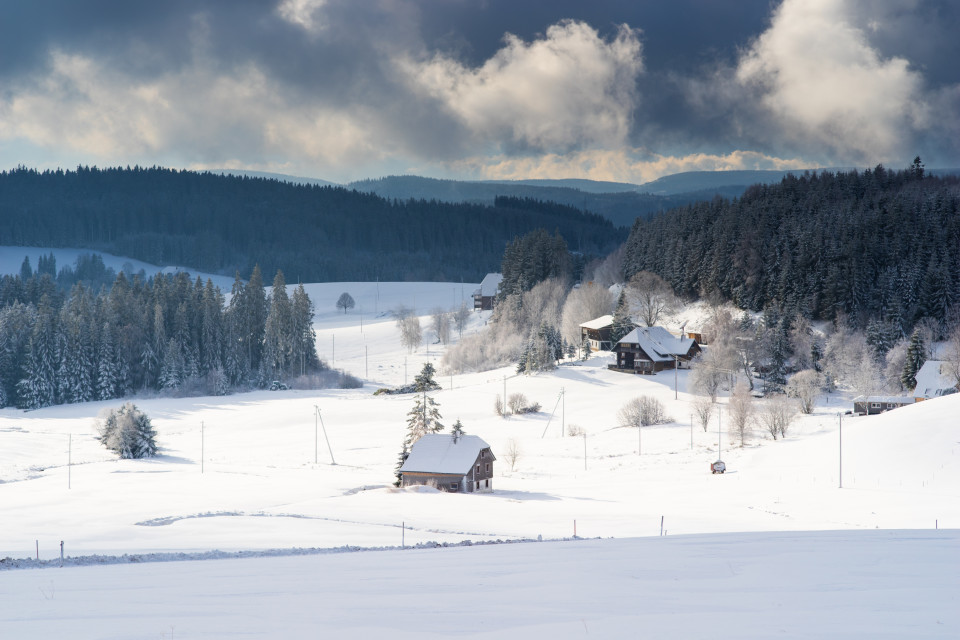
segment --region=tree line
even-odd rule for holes
[[[0,173],[0,244],[18,246],[79,247],[115,253],[159,265],[181,265],[216,274],[250,273],[256,263],[268,274],[279,269],[301,281],[448,280],[478,281],[486,272],[495,271],[507,241],[537,227],[555,229],[586,255],[603,255],[625,239],[626,233],[601,217],[575,209],[515,198],[498,201],[494,206],[418,200],[398,201],[338,187],[290,184],[268,179],[153,168],[78,168],[74,171],[38,171],[22,168]]]
[[[79,282],[66,291],[58,288],[49,273],[34,273],[24,282],[19,275],[3,277],[0,313],[0,405],[31,409],[57,404],[111,399],[146,390],[188,394],[224,394],[235,388],[261,387],[273,380],[315,373],[325,368],[316,355],[312,303],[301,284],[288,296],[283,271],[277,271],[270,294],[266,291],[258,265],[245,284],[237,273],[229,300],[211,281],[193,280],[184,272],[147,278],[119,273],[111,287],[95,291]]]
[[[755,312],[775,306],[781,315],[833,321],[841,315],[856,327],[885,335],[888,342],[910,334],[912,327],[925,318],[944,328],[951,306],[960,300],[960,179],[926,175],[918,157],[911,168],[895,172],[879,166],[871,170],[786,176],[778,185],[754,185],[738,200],[717,199],[684,207],[647,220],[636,220],[627,242],[622,266],[626,278],[645,270],[661,275],[683,298],[718,297]]]

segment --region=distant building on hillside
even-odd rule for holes
[[[665,369],[688,368],[690,362],[701,350],[696,340],[688,337],[676,337],[662,327],[640,327],[635,329],[621,339],[613,349],[617,354],[617,365],[609,365],[609,369],[640,374],[653,374]]]
[[[914,404],[915,401],[913,397],[901,396],[860,396],[854,399],[854,413],[861,415],[875,415],[904,406]]]
[[[492,453],[490,446],[478,436],[445,434],[425,434],[413,444],[412,450],[400,469],[402,486],[434,484],[438,489],[449,492],[492,492],[493,463],[496,459]]]
[[[952,394],[958,392],[958,382],[952,370],[951,364],[945,361],[927,360],[916,374],[916,386],[913,392],[913,396],[917,402]]]
[[[593,320],[580,324],[581,334],[581,344],[589,342],[591,350],[611,350],[612,346],[611,336],[613,328],[613,315],[605,315]]]
[[[494,306],[497,293],[503,278],[502,274],[498,273],[488,273],[483,279],[479,288],[474,291],[473,295],[475,311],[488,310],[492,310]]]

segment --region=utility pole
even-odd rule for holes
[[[72,488],[72,434],[69,434],[68,441],[68,490]]]
[[[507,415],[507,407],[506,384],[506,375],[504,375],[503,380],[503,388],[504,386],[503,395],[502,414],[502,418],[505,419]]]
[[[335,334],[332,334],[331,339],[332,337],[332,349],[331,366],[335,366]]]
[[[561,386],[561,399],[562,403],[561,406],[562,411],[561,424],[561,437],[565,437],[565,388]]]
[[[201,473],[204,473],[205,444],[204,439],[205,441],[204,434],[204,423],[205,422],[201,421]]]
[[[368,345],[365,345],[365,378],[369,379],[368,357]]]
[[[842,422],[843,414],[838,411],[839,425],[839,488],[842,489],[842,426]]]
[[[678,357],[676,354],[675,357],[675,399],[678,399]]]
[[[321,427],[324,433],[325,439],[327,444],[331,459],[331,464],[336,466],[336,464],[329,441],[329,440],[322,417],[318,405],[313,405],[315,406],[316,414],[319,419]]]

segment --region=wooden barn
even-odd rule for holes
[[[640,374],[653,374],[664,369],[687,368],[690,362],[700,351],[699,345],[695,339],[687,337],[676,337],[662,327],[641,327],[635,329],[621,339],[613,349],[617,354],[617,363],[608,367],[615,370]]]
[[[441,490],[449,492],[492,492],[493,463],[496,459],[487,443],[476,435],[461,435],[457,438],[452,434],[426,434],[415,442],[408,457],[400,469],[401,477],[401,486],[422,485],[433,485]]]
[[[503,278],[502,274],[498,273],[488,273],[483,279],[479,288],[474,291],[473,295],[475,311],[488,310],[492,310],[495,302],[495,298]]]
[[[593,320],[580,324],[581,334],[581,345],[589,341],[591,350],[595,351],[602,350],[608,351],[612,349],[612,343],[611,336],[613,328],[613,315],[605,315]]]

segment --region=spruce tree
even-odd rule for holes
[[[915,389],[916,385],[916,375],[926,360],[926,347],[919,330],[914,330],[909,344],[907,349],[906,360],[902,371],[900,380],[905,389]]]
[[[625,336],[631,332],[635,327],[630,317],[629,306],[626,299],[625,287],[620,292],[613,316],[611,332],[611,341],[614,346]]]
[[[278,271],[273,282],[270,298],[270,306],[266,321],[264,337],[264,359],[267,366],[267,370],[273,378],[280,378],[286,373],[293,353],[293,312],[291,303],[286,291],[285,279],[282,271]]]

